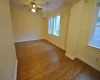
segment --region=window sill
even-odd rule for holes
[[[59,37],[61,35],[56,35],[48,33],[48,35],[55,36],[55,37]]]
[[[90,47],[95,50],[100,51],[100,47],[95,46],[90,44],[86,45],[89,47]]]

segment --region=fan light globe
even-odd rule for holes
[[[33,4],[33,8],[37,7],[35,6],[37,5]]]
[[[36,12],[36,10],[34,9],[30,10],[33,12]]]

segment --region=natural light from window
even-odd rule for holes
[[[100,7],[97,7],[96,11],[95,20],[97,21],[94,21],[95,23],[94,27],[92,31],[92,34],[91,39],[89,43],[89,45],[100,49]]]
[[[54,36],[59,36],[60,32],[60,14],[55,15],[54,17],[50,17],[48,23],[48,33],[51,34],[56,35]]]
[[[50,17],[48,21],[48,33],[51,34],[53,33],[53,17]]]

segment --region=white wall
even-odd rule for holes
[[[69,24],[68,33],[66,47],[66,55],[69,54],[71,55],[69,56],[73,55],[71,56],[76,56],[76,48],[77,48],[80,35],[82,25],[83,17],[84,1],[81,1],[79,2],[75,5],[71,7],[70,15]]]
[[[83,15],[82,24],[80,25],[83,25],[79,27],[81,27],[80,33],[81,31],[79,38],[78,42],[77,40],[78,44],[74,54],[68,53],[69,57],[76,57],[80,59],[93,67],[100,71],[100,49],[96,49],[92,47],[88,46],[88,44],[90,37],[91,29],[92,29],[94,14],[95,8],[94,4],[95,6],[95,1],[97,0],[88,0],[88,3],[84,3]],[[77,16],[77,19],[79,19],[79,16]],[[77,12],[78,8],[77,7],[77,10],[75,9]],[[79,4],[82,5],[82,3]],[[71,47],[70,50],[72,49]]]
[[[46,22],[45,20],[46,24],[45,22],[46,25],[45,26],[46,31],[45,29],[45,38],[52,43],[64,50],[66,49],[66,45],[67,33],[69,20],[70,12],[70,6],[67,4],[64,5],[57,9],[53,11],[48,13],[47,16],[48,17]],[[61,19],[60,30],[60,36],[57,36],[48,34],[48,18],[51,16],[57,15],[55,14],[60,14],[61,15]]]
[[[43,26],[44,28],[43,24],[44,18],[42,17],[42,13],[33,13],[27,9],[25,8],[17,8],[13,6],[11,6],[12,21],[13,25],[14,38],[15,40],[13,41],[18,42],[27,41],[41,39],[43,38]]]
[[[14,80],[15,67],[16,63],[16,58],[14,44],[13,40],[12,25],[10,13],[9,1],[7,0],[0,0],[0,80]]]
[[[94,19],[95,8],[96,0],[88,0],[88,3],[85,3],[84,8],[84,13],[83,18],[84,16],[83,21],[82,26],[83,24],[80,36],[79,44],[77,50],[77,54],[78,52],[77,57],[79,58],[86,62],[95,68],[99,70],[100,70],[100,50],[98,49],[93,48],[88,46],[89,38],[90,40],[90,35],[93,23]],[[98,59],[96,62],[96,57]]]

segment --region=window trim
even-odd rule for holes
[[[89,43],[88,41],[88,46],[93,48],[98,49],[100,50],[100,47],[96,46],[92,44],[91,45],[91,41],[93,37],[96,26],[95,26],[98,18],[98,14],[100,7],[97,7],[96,3],[97,4],[99,2],[100,2],[100,1],[98,1],[96,1],[94,9],[94,15],[93,19],[92,23],[93,21],[92,28],[90,34]]]
[[[52,27],[52,33],[49,33],[49,25],[50,27],[49,23],[49,19],[53,18],[53,16],[50,16],[48,19],[48,34],[51,35],[53,34],[53,26],[54,22],[53,20]]]
[[[54,14],[54,18],[58,16],[60,16],[60,23],[59,28],[60,26],[61,28],[61,15],[60,14],[56,14],[55,16]],[[60,36],[60,28],[59,29],[59,35],[56,35],[54,33],[54,24],[53,27],[53,35],[58,37],[59,36]],[[55,26],[57,26],[56,24]],[[53,20],[53,22],[54,22],[54,21]]]
[[[61,28],[61,14],[59,12],[58,14],[51,16],[48,18],[48,29],[49,29],[49,19],[52,18],[53,18],[53,22],[52,29],[52,34],[51,34],[48,32],[49,35],[52,35],[58,37],[60,36],[60,29],[59,31],[59,35],[55,35],[54,32],[54,17],[59,16],[60,16],[60,25],[59,25]],[[49,30],[48,30],[48,31],[49,31]]]

